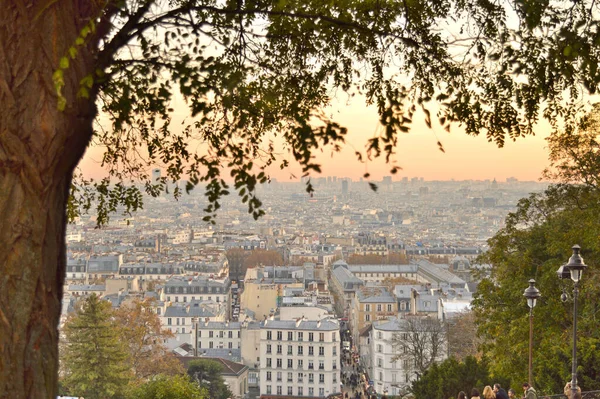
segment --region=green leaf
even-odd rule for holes
[[[68,57],[64,56],[60,58],[59,65],[60,69],[67,69],[69,66],[69,61]]]

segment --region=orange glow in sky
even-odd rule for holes
[[[434,129],[427,128],[423,122],[422,114],[417,114],[410,133],[400,135],[397,149],[396,162],[402,169],[392,179],[399,180],[403,177],[422,177],[426,180],[476,180],[495,179],[502,181],[509,177],[515,177],[521,180],[539,180],[542,170],[549,164],[545,138],[550,132],[550,127],[545,123],[540,124],[534,136],[519,139],[515,142],[507,141],[504,148],[499,148],[493,143],[488,142],[484,135],[477,137],[468,136],[455,124],[449,134],[434,123]],[[381,159],[364,164],[357,161],[354,150],[363,150],[367,139],[373,136],[378,126],[376,109],[360,106],[358,101],[347,106],[336,105],[333,112],[329,113],[334,119],[349,129],[346,149],[340,153],[332,154],[326,151],[317,155],[316,159],[322,166],[322,176],[348,177],[357,180],[366,172],[370,173],[372,181],[380,181],[382,176],[389,175],[390,166]],[[79,165],[86,176],[97,178],[106,175],[100,165],[103,149],[95,147],[89,149]],[[270,172],[272,177],[280,181],[289,181],[293,174],[297,180],[301,175],[300,168],[292,163],[289,170],[280,170],[278,166],[272,168]],[[437,144],[438,139],[442,144],[446,153],[439,151]]]

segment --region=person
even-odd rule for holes
[[[460,391],[458,394],[457,399],[467,399],[466,394],[464,391]]]
[[[480,399],[480,395],[478,389],[474,388],[471,391],[471,399]]]
[[[570,380],[569,382],[567,382],[564,388],[564,395],[569,399],[580,399],[581,397],[581,389],[578,385],[577,389],[577,393],[575,398],[572,397],[572,391],[571,387],[572,387]]]
[[[496,399],[496,396],[491,386],[485,386],[483,391],[483,395],[484,399]]]
[[[493,387],[493,390],[495,394],[497,399],[509,399],[509,398],[506,392],[501,386],[499,383],[495,383]]]
[[[515,392],[511,387],[508,391],[508,395],[509,399],[517,399]]]
[[[524,399],[538,399],[537,394],[534,388],[529,385],[530,384],[526,382],[522,384],[522,385],[524,393]]]

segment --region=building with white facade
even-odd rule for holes
[[[340,392],[340,357],[339,324],[336,320],[328,319],[317,321],[309,321],[301,318],[297,320],[265,320],[261,327],[260,336],[260,389],[261,399],[306,398],[322,398]]]
[[[386,393],[393,396],[406,394],[411,383],[418,377],[414,365],[414,359],[406,358],[402,358],[397,359],[401,345],[394,344],[393,339],[408,339],[409,330],[415,330],[409,326],[409,322],[405,319],[400,319],[392,318],[388,320],[373,324],[370,334],[370,360],[368,365],[369,373],[371,379],[374,383],[374,387],[377,393],[382,394]],[[439,356],[435,361],[441,361],[447,358],[447,350],[441,350]],[[447,345],[443,342],[442,345],[445,349]]]
[[[241,349],[241,323],[237,322],[231,322],[227,321],[223,322],[207,321],[200,321],[195,329],[194,334],[197,334],[197,340],[198,344],[197,349],[211,349],[215,348],[224,349]]]

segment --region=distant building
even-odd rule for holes
[[[152,170],[152,183],[155,184],[160,183],[161,179],[161,169],[160,169],[157,168]]]

